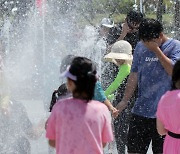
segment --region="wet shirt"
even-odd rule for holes
[[[51,140],[56,140],[56,153],[59,154],[103,154],[103,148],[102,143],[110,142],[113,140],[113,136],[111,124],[111,119],[110,114],[106,106],[102,103],[93,100],[87,103],[83,100],[72,98],[68,98],[70,99],[61,100],[56,103],[49,118],[46,133],[46,137]]]
[[[174,91],[169,91],[167,92],[162,96],[158,105],[157,113],[157,117],[163,124],[165,128],[166,129],[174,133],[179,134],[180,134],[180,119],[179,121],[180,113],[180,90],[172,90]],[[167,134],[164,142],[163,151],[164,154],[171,154],[169,153],[175,154],[179,154],[180,152],[180,140],[175,138],[173,138],[168,135]]]
[[[95,87],[94,95],[93,99],[98,101],[103,102],[107,99],[105,95],[104,91],[101,85],[101,82],[99,81],[97,81]]]
[[[155,118],[155,114],[157,109],[157,105],[161,97],[166,91],[170,89],[171,85],[171,78],[167,73],[156,56],[154,52],[145,47],[143,43],[139,42],[136,47],[133,59],[133,66],[132,64],[131,72],[137,72],[138,74],[138,97],[132,111],[133,113],[144,117]],[[172,63],[172,66],[180,57],[180,42],[176,40],[172,39],[168,39],[165,43],[162,44],[161,49],[166,56],[171,59]]]
[[[120,37],[122,30],[122,23],[120,23],[115,26],[116,27],[111,28],[107,38],[107,44],[110,45],[116,42],[119,37]],[[134,50],[136,45],[139,41],[138,30],[137,32],[129,33],[128,32],[124,39],[125,40],[129,42],[132,46],[134,52]]]
[[[107,97],[116,91],[121,84],[124,79],[129,75],[131,66],[128,64],[124,64],[119,67],[119,71],[116,77],[109,87],[106,89],[105,94]]]

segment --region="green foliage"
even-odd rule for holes
[[[115,18],[115,22],[121,20],[121,21],[124,20],[124,16],[115,16],[115,14],[127,14],[128,11],[133,9],[134,1],[135,0],[85,0],[87,1],[81,0],[77,0],[76,3],[76,7],[72,7],[77,10],[78,10],[79,14],[83,17],[81,20],[82,23],[83,18],[92,25],[96,25],[97,21],[100,22],[102,18],[106,17]]]

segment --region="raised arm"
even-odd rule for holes
[[[124,79],[129,75],[131,66],[127,64],[122,64],[124,65],[120,66],[120,69],[118,73],[116,78],[115,79],[111,84],[106,90],[105,93],[106,97],[107,97],[117,90],[118,88],[121,84]]]
[[[151,51],[155,53],[155,54],[159,60],[161,64],[165,70],[170,76],[172,75],[173,65],[171,59],[166,56],[159,47],[158,42],[157,43],[155,38],[154,40],[150,41],[143,42],[145,46],[151,50]],[[161,33],[160,35],[165,35]],[[168,39],[164,36],[166,40]]]

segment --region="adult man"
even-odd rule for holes
[[[157,107],[158,102],[160,98],[166,91],[170,89],[171,85],[171,77],[173,65],[180,57],[180,42],[176,40],[168,38],[163,32],[163,27],[161,23],[154,19],[144,19],[141,23],[139,27],[139,36],[141,40],[137,45],[134,52],[133,62],[130,75],[129,76],[124,96],[121,101],[117,106],[120,112],[127,106],[128,102],[138,84],[138,96],[132,111],[133,114],[130,123],[128,135],[128,153],[146,153],[148,149],[150,143],[152,140],[152,147],[153,153],[162,153],[163,141],[163,137],[159,136],[156,129],[156,119],[155,115]]]

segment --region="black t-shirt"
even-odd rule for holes
[[[116,42],[119,37],[120,37],[122,31],[122,27],[120,22],[119,25],[118,23],[115,27],[111,28],[107,37],[107,41],[106,39],[108,45],[111,45]],[[128,41],[132,46],[134,52],[135,47],[139,40],[139,36],[138,31],[133,33],[129,33],[125,36],[124,40]]]

